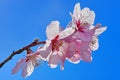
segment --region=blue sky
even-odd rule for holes
[[[119,76],[120,72],[120,60],[119,55],[120,57],[119,51],[120,47],[119,46],[119,40],[120,42],[119,35],[119,21],[120,17],[119,8],[119,1],[117,0],[66,0],[0,0],[0,62],[4,60],[13,50],[16,50],[30,43],[33,39],[38,38],[42,41],[46,39],[46,33],[45,35],[46,26],[53,20],[58,20],[61,22],[61,26],[66,26],[67,24],[71,19],[69,12],[72,12],[75,4],[80,1],[82,8],[87,7],[91,8],[90,9],[95,11],[96,15],[95,24],[100,23],[104,26],[108,26],[108,27],[107,31],[102,34],[99,38],[100,45],[99,49],[92,54],[93,56],[93,60],[91,63],[87,63],[82,61],[79,64],[75,65],[66,61],[65,64],[65,70],[61,71],[58,66],[56,69],[50,69],[48,65],[45,63],[43,64],[39,67],[35,69],[31,76],[26,78],[26,79],[22,78],[21,73],[21,71],[14,75],[10,74],[12,69],[16,63],[20,58],[25,57],[25,52],[19,55],[14,56],[13,59],[3,66],[0,70],[0,80],[116,80],[114,79],[119,80],[120,78]]]

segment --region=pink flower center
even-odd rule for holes
[[[83,32],[83,28],[81,26],[80,20],[78,20],[77,22],[76,20],[76,25],[78,29],[78,31],[79,31]]]
[[[55,39],[52,40],[52,51],[56,50],[59,51],[59,47],[62,46],[63,42],[61,40],[57,40],[59,39],[59,35],[58,34],[55,38]]]
[[[26,61],[26,62],[31,61],[32,61],[36,64],[33,66],[38,66],[39,64],[39,62],[37,60],[35,55],[31,55],[33,56],[27,56]]]

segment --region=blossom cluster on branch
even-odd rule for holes
[[[91,56],[92,51],[94,51],[98,49],[99,45],[98,40],[98,36],[105,31],[107,27],[101,27],[101,25],[100,24],[94,25],[96,26],[93,25],[95,17],[95,13],[88,8],[85,8],[81,9],[80,7],[80,3],[77,3],[74,8],[73,13],[70,13],[72,19],[68,24],[66,28],[64,29],[60,27],[60,22],[58,21],[52,21],[47,27],[46,31],[47,39],[44,44],[44,45],[40,47],[34,52],[29,48],[25,51],[27,51],[26,56],[25,58],[20,59],[12,70],[12,74],[13,74],[17,73],[22,67],[22,76],[25,77],[30,76],[36,66],[37,67],[40,63],[40,61],[44,61],[48,62],[48,65],[52,68],[56,68],[59,64],[62,71],[64,68],[64,64],[65,60],[67,60],[72,63],[76,64],[80,62],[82,60],[86,62],[91,62],[92,60],[92,54]]]

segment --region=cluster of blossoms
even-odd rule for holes
[[[65,60],[67,60],[72,63],[76,64],[80,62],[82,60],[88,62],[92,61],[92,57],[91,55],[92,51],[94,51],[98,49],[99,45],[98,40],[98,36],[106,30],[106,27],[101,27],[100,23],[95,26],[93,26],[95,15],[95,13],[88,8],[83,8],[81,11],[80,6],[80,5],[81,4],[77,3],[74,8],[74,9],[73,13],[70,13],[72,19],[69,23],[67,27],[64,29],[61,28],[60,25],[59,21],[52,21],[47,27],[46,32],[47,38],[46,42],[43,46],[38,48],[36,52],[32,52],[32,50],[27,50],[27,54],[26,58],[20,59],[14,68],[13,67],[12,74],[14,74],[19,71],[22,67],[23,68],[22,72],[22,76],[25,77],[30,75],[33,71],[35,66],[39,65],[39,61],[47,61],[49,66],[52,68],[56,68],[59,63],[60,65],[60,69],[63,70],[64,68],[64,64]]]

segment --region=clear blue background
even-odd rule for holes
[[[102,34],[99,38],[100,43],[100,47],[98,51],[93,52],[93,60],[91,63],[87,63],[82,61],[78,64],[76,65],[72,64],[67,61],[65,63],[65,70],[61,71],[58,66],[56,69],[50,69],[48,65],[45,63],[43,64],[39,67],[35,69],[31,76],[26,78],[25,80],[120,80],[120,51],[119,53],[120,47],[119,48],[120,42],[120,34],[119,36],[120,28],[120,19],[120,15],[119,10],[120,12],[119,6],[120,8],[119,0],[0,0],[0,62],[4,60],[13,50],[16,50],[28,44],[34,39],[38,37],[42,41],[46,39],[46,33],[45,35],[46,26],[53,20],[58,20],[61,22],[61,26],[66,26],[67,24],[71,19],[69,12],[72,12],[75,4],[80,1],[82,8],[87,7],[91,8],[90,9],[95,11],[96,15],[95,24],[100,23],[104,26],[108,25],[108,27],[107,31]],[[11,74],[11,70],[19,59],[25,57],[25,52],[22,53],[22,54],[14,56],[12,60],[11,60],[0,69],[0,80],[24,80],[21,75],[21,71],[14,75]]]

